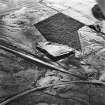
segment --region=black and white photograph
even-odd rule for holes
[[[105,0],[0,0],[0,105],[105,105]]]

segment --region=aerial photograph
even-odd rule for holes
[[[105,0],[0,0],[0,105],[105,105]]]

